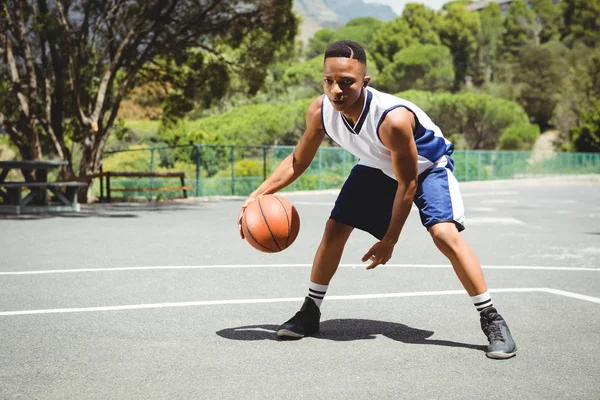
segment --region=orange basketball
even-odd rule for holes
[[[296,209],[290,201],[278,195],[264,195],[251,202],[246,208],[242,220],[242,228],[244,236],[250,245],[259,250],[265,252],[278,252],[283,250],[291,245],[297,237],[300,226],[300,222],[298,213]]]

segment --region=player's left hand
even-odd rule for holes
[[[372,262],[366,269],[368,270],[372,269],[381,264],[383,265],[387,263],[391,257],[393,252],[394,247],[394,243],[383,241],[379,241],[371,247],[367,253],[362,257],[362,262],[365,262],[369,260]]]

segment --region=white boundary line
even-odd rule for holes
[[[0,276],[31,275],[80,273],[112,272],[131,271],[166,270],[188,270],[211,269],[227,269],[268,268],[304,268],[311,267],[313,264],[305,264],[300,263],[296,264],[243,264],[221,265],[181,266],[149,266],[127,267],[95,268],[73,269],[40,270],[24,271],[16,271],[0,272]],[[531,266],[505,266],[483,265],[482,269],[515,270],[537,270],[560,271],[577,271],[600,272],[600,268],[582,267]],[[452,265],[446,264],[387,264],[379,268],[404,268],[441,269],[450,269]],[[349,268],[366,267],[368,263],[362,264],[340,264],[340,267]]]
[[[159,303],[113,306],[70,308],[47,309],[12,311],[8,311],[0,312],[0,317],[9,316],[74,313],[150,309],[203,306],[219,305],[250,304],[269,303],[292,302],[300,302],[305,298],[299,297],[292,298],[252,299],[202,301],[189,302]],[[373,294],[357,295],[335,296],[327,296],[327,300],[346,300],[369,299],[410,297],[430,296],[453,295],[465,295],[465,290],[447,290],[445,291],[409,292],[397,293]],[[600,298],[549,288],[502,288],[488,290],[493,293],[524,293],[539,292],[548,293],[600,304]]]

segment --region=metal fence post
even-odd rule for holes
[[[234,169],[235,161],[234,157],[235,146],[232,145],[231,148],[231,193],[233,197],[235,194],[235,178]]]
[[[469,153],[468,150],[465,150],[465,158],[464,156],[465,162],[465,181],[466,183],[469,179],[468,178],[468,157]]]
[[[196,163],[196,190],[195,192],[197,197],[200,196],[200,181],[201,171],[200,167],[201,163],[201,145],[197,144],[195,145],[196,151],[196,155],[195,159]]]
[[[266,160],[267,150],[267,146],[263,146],[263,181],[266,180],[267,176],[267,165]]]
[[[154,172],[155,161],[154,154],[155,149],[153,148],[151,148],[151,157],[150,172]],[[154,177],[151,177],[150,182],[150,188],[153,189],[154,187]],[[152,190],[150,193],[151,198],[155,197],[154,196],[154,192]]]
[[[319,177],[318,184],[318,189],[321,190],[322,188],[322,150],[321,148],[318,150],[319,156],[318,160],[319,164],[318,177]]]
[[[100,165],[99,171],[100,191],[100,203],[104,203],[105,202],[104,191],[104,182],[103,171],[103,167],[104,166]]]

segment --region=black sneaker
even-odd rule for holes
[[[489,307],[480,312],[480,319],[481,327],[488,339],[489,343],[486,354],[487,357],[495,359],[504,359],[512,357],[516,355],[517,348],[506,322],[494,307]]]
[[[276,333],[279,338],[296,338],[298,339],[307,336],[313,335],[319,331],[319,323],[321,314],[319,309],[312,298],[306,296],[304,303],[299,311],[289,320],[279,327]]]

